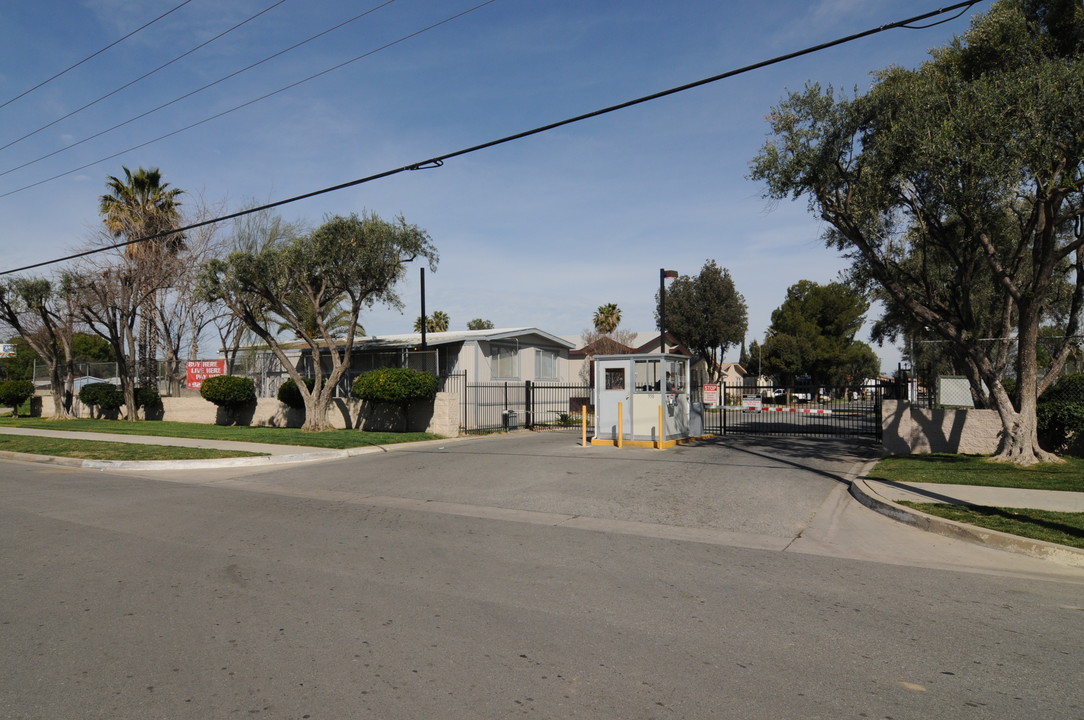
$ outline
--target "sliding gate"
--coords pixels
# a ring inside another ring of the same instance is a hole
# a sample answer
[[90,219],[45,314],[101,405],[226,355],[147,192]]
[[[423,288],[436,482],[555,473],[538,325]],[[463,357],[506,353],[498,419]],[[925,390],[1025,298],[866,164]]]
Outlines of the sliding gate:
[[[720,389],[718,405],[704,405],[704,427],[706,433],[719,435],[736,434],[788,435],[881,438],[881,404],[883,389],[879,387],[857,388],[835,388],[785,387],[755,388],[723,385]],[[697,400],[704,398],[702,392],[697,392]]]

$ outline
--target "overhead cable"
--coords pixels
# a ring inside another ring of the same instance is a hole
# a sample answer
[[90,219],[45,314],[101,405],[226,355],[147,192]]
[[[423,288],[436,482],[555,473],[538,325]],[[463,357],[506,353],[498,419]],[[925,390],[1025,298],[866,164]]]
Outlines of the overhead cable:
[[679,93],[870,36],[893,29],[904,28],[909,24],[978,4],[984,0],[968,0],[960,3],[790,53],[604,108],[505,137],[358,179],[185,226],[172,230],[113,244],[18,268],[0,271],[0,276],[24,271],[88,256],[138,243],[151,241],[191,230],[257,213],[325,194],[353,187],[409,171],[439,168],[448,160],[521,139]]
[[14,97],[0,104],[0,109],[40,88],[124,41],[186,5],[193,0],[185,0],[166,12],[92,54]]
[[[103,130],[68,144],[64,147],[35,159],[0,172],[1,177],[67,151],[184,100],[267,62],[376,11],[397,0],[384,0],[384,2],[338,24],[291,46],[158,106]],[[81,167],[10,192],[1,197],[21,191],[78,171],[95,164],[176,134],[242,108],[319,76],[315,75],[276,91],[240,105],[193,124],[141,144],[129,148]],[[352,60],[320,73],[320,75],[354,61]]]
[[275,3],[215,36],[166,62],[123,85],[72,111],[0,147],[0,151],[4,150],[49,128],[111,97],[190,55],[266,13],[279,5],[283,4],[287,0],[278,0]]

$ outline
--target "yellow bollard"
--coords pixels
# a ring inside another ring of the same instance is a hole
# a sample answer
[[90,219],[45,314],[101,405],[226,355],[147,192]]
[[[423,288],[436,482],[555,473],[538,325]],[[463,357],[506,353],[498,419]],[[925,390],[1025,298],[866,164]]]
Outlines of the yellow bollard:
[[618,410],[618,417],[617,436],[616,445],[619,449],[622,448],[623,434],[623,403],[619,402],[617,406]]
[[587,409],[586,405],[582,407],[581,412],[582,438],[582,446],[587,446]]
[[660,404],[658,411],[658,423],[657,434],[656,449],[663,449],[664,423],[664,412],[663,405]]

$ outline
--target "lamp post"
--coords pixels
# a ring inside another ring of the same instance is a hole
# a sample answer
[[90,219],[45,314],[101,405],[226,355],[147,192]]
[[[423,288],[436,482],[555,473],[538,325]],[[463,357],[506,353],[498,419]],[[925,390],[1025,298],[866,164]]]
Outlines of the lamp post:
[[678,276],[678,272],[674,270],[667,270],[660,267],[660,289],[659,296],[660,308],[659,313],[660,323],[660,354],[665,354],[665,333],[666,329],[665,318],[665,280],[670,279],[676,279]]

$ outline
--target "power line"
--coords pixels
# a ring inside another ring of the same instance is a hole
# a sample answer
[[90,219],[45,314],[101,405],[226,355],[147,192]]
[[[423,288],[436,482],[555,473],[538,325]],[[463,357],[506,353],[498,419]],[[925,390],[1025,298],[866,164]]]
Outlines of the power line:
[[904,28],[909,24],[949,12],[972,7],[984,0],[966,0],[957,4],[800,50],[638,98],[505,137],[358,179],[211,219],[195,223],[173,230],[110,245],[10,270],[0,271],[0,276],[11,274],[84,257],[142,242],[146,242],[294,203],[299,201],[353,187],[409,171],[439,168],[448,160],[521,139],[703,86],[880,33],[891,29]]
[[131,37],[186,5],[193,0],[185,0],[166,12],[92,54],[16,96],[0,104],[1,109],[49,83]]
[[[279,5],[283,4],[287,0],[279,0],[270,6],[250,17],[176,57],[102,96],[62,116],[0,147],[0,151],[4,150],[49,128],[107,99],[188,56],[268,12]],[[36,160],[0,174],[7,174],[7,173],[38,161]],[[52,156],[48,155],[40,159]]]
[[[291,51],[376,11],[390,4],[396,0],[384,0],[384,2],[338,24],[291,46],[158,106],[103,130],[69,144],[62,148],[19,165],[0,172],[1,177],[72,149],[89,141],[132,123],[186,99]],[[175,131],[72,170],[3,194],[0,198],[28,189],[78,171],[165,138],[222,116],[319,76],[316,75],[269,94],[230,109]]]

